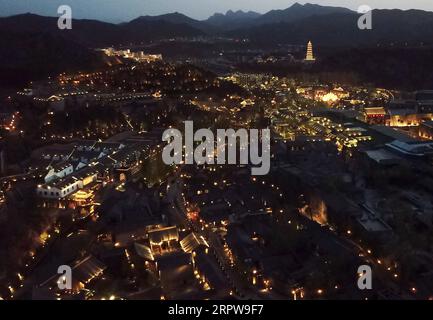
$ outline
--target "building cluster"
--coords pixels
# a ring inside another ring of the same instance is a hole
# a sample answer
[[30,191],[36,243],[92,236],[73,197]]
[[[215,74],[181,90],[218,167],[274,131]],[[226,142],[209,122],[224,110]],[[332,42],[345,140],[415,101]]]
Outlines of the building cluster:
[[278,77],[273,76],[269,74],[265,74],[261,73],[257,74],[253,73],[234,73],[229,76],[224,78],[224,79],[232,82],[248,89],[261,88],[267,88],[272,87],[273,83],[278,82]]
[[307,99],[315,100],[324,102],[330,105],[334,104],[343,100],[350,98],[350,93],[341,87],[330,88],[309,86],[309,87],[300,86],[296,88],[296,92]]
[[[279,141],[301,144],[324,142],[330,142],[335,144],[340,151],[343,148],[356,148],[373,140],[373,136],[370,131],[361,124],[355,121],[351,117],[333,120],[334,116],[321,112],[310,112],[280,108],[278,113],[272,122],[272,128],[275,134],[275,141]],[[330,112],[331,115],[334,113]]]
[[337,123],[326,117],[316,117],[311,118],[303,127],[306,130],[307,136],[311,136],[311,140],[324,141],[331,141],[335,143],[340,151],[342,147],[354,148],[363,142],[370,141],[374,138],[370,134],[367,129],[358,126],[354,123],[350,122],[341,123]]
[[111,47],[110,48],[102,49],[101,51],[105,54],[110,57],[121,57],[126,59],[130,59],[135,61],[138,62],[150,63],[158,61],[162,61],[162,55],[160,54],[146,54],[142,51],[134,52],[129,49],[121,50],[117,50]]
[[419,126],[425,121],[431,121],[433,118],[433,91],[420,91],[413,93],[413,98],[404,100],[398,99],[392,100],[383,106],[369,107],[364,108],[364,118],[366,122],[373,124],[381,124],[393,127],[406,127]]
[[80,203],[87,193],[89,201],[92,199],[91,195],[99,185],[114,181],[120,183],[133,179],[139,175],[145,161],[154,155],[160,142],[155,134],[141,135],[122,135],[119,141],[114,137],[114,141],[95,141],[83,140],[65,145],[60,145],[49,146],[35,152],[30,169],[34,172],[42,172],[43,180],[37,187],[36,193],[45,205],[63,207],[71,203]]
[[[134,234],[134,237],[130,239],[129,243],[121,240],[115,244],[118,247],[132,246],[135,255],[139,257],[144,261],[146,268],[155,274],[161,283],[161,297],[165,298],[190,297],[195,294],[209,296],[213,294],[221,294],[219,290],[226,287],[226,285],[213,268],[214,259],[209,249],[209,245],[203,236],[195,232],[179,228],[175,226],[167,226],[165,223],[157,225],[149,225],[144,228],[146,231],[140,235]],[[228,296],[229,291],[222,293]],[[120,240],[116,235],[116,241]]]
[[17,93],[20,98],[20,101],[30,101],[36,104],[34,105],[46,107],[51,112],[60,112],[95,103],[106,104],[119,104],[131,102],[147,102],[155,100],[159,100],[161,96],[160,92],[123,92],[119,93],[109,92],[92,92],[81,90],[74,90],[71,92],[66,92],[66,90],[61,88],[46,88],[44,89],[27,89]]

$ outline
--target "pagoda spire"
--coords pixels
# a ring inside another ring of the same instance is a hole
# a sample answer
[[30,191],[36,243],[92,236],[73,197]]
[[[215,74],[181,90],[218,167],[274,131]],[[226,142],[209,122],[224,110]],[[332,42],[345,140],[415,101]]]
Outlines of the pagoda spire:
[[315,61],[315,59],[313,53],[313,46],[311,41],[309,41],[307,45],[307,51],[305,61]]

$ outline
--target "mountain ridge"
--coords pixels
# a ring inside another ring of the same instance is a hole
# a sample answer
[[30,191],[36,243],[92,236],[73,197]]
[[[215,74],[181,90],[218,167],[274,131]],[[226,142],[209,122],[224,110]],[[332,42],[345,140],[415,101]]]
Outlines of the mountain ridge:
[[354,13],[354,11],[343,7],[323,6],[320,5],[307,3],[303,5],[296,3],[291,6],[285,9],[277,10],[272,10],[262,15],[255,21],[256,25],[265,24],[286,22],[287,23],[292,22],[303,19],[308,17],[321,15],[325,15],[333,13]]
[[[212,36],[238,38],[246,38],[252,41],[274,43],[303,44],[310,39],[317,45],[367,45],[372,46],[389,43],[430,43],[433,39],[433,12],[412,9],[412,10],[387,9],[373,10],[373,30],[361,30],[357,28],[358,13],[341,7],[330,7],[308,4],[303,5],[295,4],[285,10],[274,10],[262,15],[254,12],[234,11],[228,11],[224,14],[217,14],[204,21],[196,20],[178,12],[155,16],[141,16],[126,23],[116,24],[87,19],[73,20],[73,30],[58,30],[56,17],[47,17],[31,14],[23,14],[4,18],[0,18],[0,28],[17,34],[38,33],[42,32],[71,37],[73,41],[89,47],[96,47],[137,43],[182,37],[187,38]],[[270,22],[261,23],[268,20],[277,11],[277,17]],[[208,21],[213,17],[214,21]],[[295,16],[299,12],[303,13]]]
[[[284,20],[262,24],[255,24],[256,20],[266,15],[241,11],[229,11],[224,14],[216,15],[217,19],[226,19],[222,27],[205,21],[196,20],[178,12],[157,16],[142,16],[125,23],[116,24],[87,19],[73,20],[72,30],[59,30],[57,26],[58,17],[46,17],[28,13],[9,17],[0,18],[0,33],[3,37],[0,53],[0,71],[7,69],[10,75],[17,74],[12,69],[23,70],[34,63],[43,68],[42,60],[45,55],[47,68],[54,71],[73,69],[74,63],[79,66],[84,65],[92,66],[99,63],[93,49],[104,47],[148,43],[164,39],[210,37],[216,38],[223,37],[237,40],[246,39],[253,43],[271,45],[289,44],[304,45],[311,39],[315,47],[333,47],[424,46],[433,45],[433,12],[418,10],[373,10],[373,30],[360,30],[357,26],[359,14],[349,9],[295,4],[289,8],[278,12],[292,13],[284,16]],[[291,16],[296,10],[301,10],[304,15],[293,20]],[[67,56],[66,62],[55,56],[56,51],[61,56]],[[232,21],[231,25],[226,21]]]

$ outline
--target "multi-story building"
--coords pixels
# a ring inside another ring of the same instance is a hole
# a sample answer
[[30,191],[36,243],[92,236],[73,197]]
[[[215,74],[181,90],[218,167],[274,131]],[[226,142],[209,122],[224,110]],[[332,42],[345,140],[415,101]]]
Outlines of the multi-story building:
[[313,50],[313,46],[311,41],[309,41],[307,45],[307,51],[305,61],[310,62],[312,62],[316,60],[314,57]]

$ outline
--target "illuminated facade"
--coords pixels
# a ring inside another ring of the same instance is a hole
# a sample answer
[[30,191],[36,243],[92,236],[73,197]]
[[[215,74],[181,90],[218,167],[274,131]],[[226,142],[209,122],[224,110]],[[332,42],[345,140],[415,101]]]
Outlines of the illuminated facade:
[[421,123],[418,129],[418,136],[423,139],[432,140],[433,140],[433,121],[426,121]]
[[382,107],[366,107],[368,108],[364,108],[364,121],[370,124],[385,124],[387,114],[386,110]]
[[313,52],[313,48],[312,43],[310,40],[307,45],[307,51],[305,61],[315,61],[316,59],[314,57]]
[[148,232],[148,234],[150,245],[153,255],[160,254],[166,251],[175,246],[175,245],[179,240],[179,235],[178,230],[176,226],[169,226],[171,227],[166,227],[152,230]]

